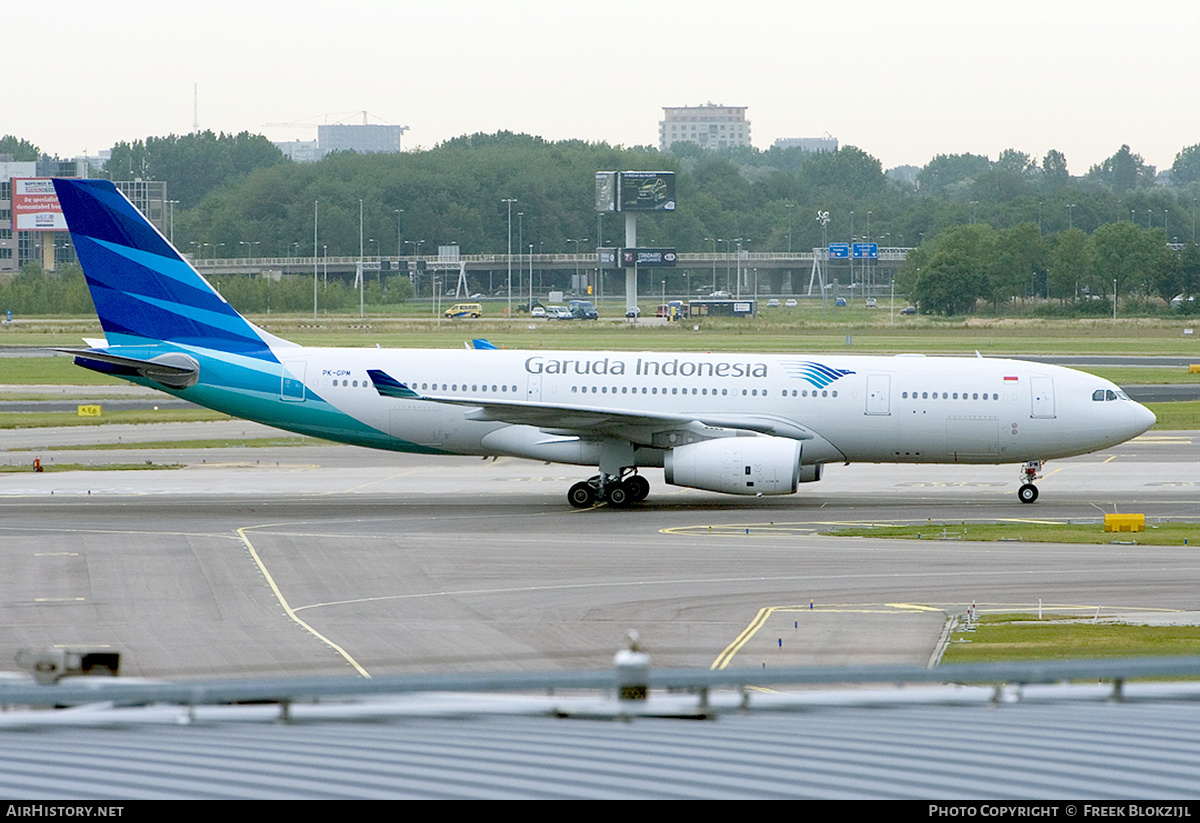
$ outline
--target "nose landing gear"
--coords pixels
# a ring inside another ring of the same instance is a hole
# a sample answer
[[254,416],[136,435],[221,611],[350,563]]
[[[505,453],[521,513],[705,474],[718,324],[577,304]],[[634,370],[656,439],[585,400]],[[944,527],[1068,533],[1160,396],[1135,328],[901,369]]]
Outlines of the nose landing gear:
[[1039,492],[1034,482],[1042,477],[1041,472],[1045,461],[1028,461],[1023,466],[1021,470],[1022,485],[1018,488],[1018,497],[1021,502],[1027,504],[1034,503],[1038,498]]

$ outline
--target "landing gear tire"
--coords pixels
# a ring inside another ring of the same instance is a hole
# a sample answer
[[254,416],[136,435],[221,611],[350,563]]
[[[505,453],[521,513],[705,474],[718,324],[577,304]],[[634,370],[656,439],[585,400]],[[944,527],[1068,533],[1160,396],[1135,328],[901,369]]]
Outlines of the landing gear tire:
[[586,481],[581,481],[571,486],[568,493],[568,499],[571,506],[578,509],[590,508],[596,503],[596,494],[594,489],[590,483]]
[[1026,483],[1021,485],[1018,491],[1018,497],[1021,503],[1029,504],[1036,501],[1039,493],[1037,487],[1031,483]]
[[640,475],[636,475],[626,481],[632,492],[632,502],[637,503],[646,499],[650,491],[650,482]]
[[617,508],[623,508],[629,506],[634,502],[635,494],[631,484],[624,482],[617,482],[609,485],[605,492],[606,502],[611,506]]

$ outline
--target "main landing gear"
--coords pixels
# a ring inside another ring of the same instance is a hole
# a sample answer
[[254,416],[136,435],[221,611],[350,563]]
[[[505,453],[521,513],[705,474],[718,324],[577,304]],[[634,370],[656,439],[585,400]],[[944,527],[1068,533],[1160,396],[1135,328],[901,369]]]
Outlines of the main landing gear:
[[592,507],[598,502],[604,502],[613,507],[624,508],[643,500],[648,496],[650,489],[650,482],[634,471],[621,477],[598,475],[572,485],[568,493],[568,499],[572,507],[580,509]]
[[1028,461],[1021,469],[1022,484],[1017,491],[1020,502],[1027,504],[1036,502],[1039,492],[1034,482],[1042,477],[1041,470],[1044,465],[1043,461]]

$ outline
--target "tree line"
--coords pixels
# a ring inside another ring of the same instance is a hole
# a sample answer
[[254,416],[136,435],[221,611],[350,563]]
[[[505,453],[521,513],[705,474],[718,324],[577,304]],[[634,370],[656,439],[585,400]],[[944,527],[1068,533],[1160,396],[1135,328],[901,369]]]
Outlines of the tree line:
[[[862,241],[919,249],[897,283],[918,293],[955,271],[958,285],[943,287],[955,300],[926,297],[935,312],[970,310],[977,300],[998,307],[1027,293],[1064,301],[1110,292],[1115,278],[1120,294],[1167,297],[1194,289],[1189,251],[1164,251],[1195,239],[1200,182],[1200,144],[1180,150],[1170,170],[1160,173],[1126,145],[1080,175],[1071,175],[1064,153],[1053,149],[1040,159],[1010,148],[994,159],[974,154],[938,155],[923,166],[884,170],[878,160],[856,146],[818,154],[792,148],[707,150],[681,143],[671,152],[503,132],[462,136],[427,150],[367,155],[339,152],[313,164],[293,164],[260,135],[215,135],[210,132],[117,144],[105,172],[116,180],[137,176],[168,180],[168,196],[179,201],[174,223],[175,244],[186,252],[233,256],[306,256],[316,251],[339,256],[364,253],[389,257],[433,253],[439,245],[458,245],[464,254],[505,252],[510,246],[508,199],[512,199],[511,246],[514,253],[564,253],[602,246],[624,246],[624,221],[617,215],[598,216],[594,209],[594,172],[601,170],[661,170],[677,172],[677,212],[643,216],[638,223],[638,244],[699,252],[809,250],[834,241]],[[1134,243],[1138,249],[1114,263],[1113,244]],[[26,154],[34,148],[15,138],[3,138]],[[1158,253],[1141,249],[1149,236],[1157,237]],[[828,226],[817,222],[818,211],[830,214]]]
[[[76,264],[58,266],[54,272],[44,271],[38,265],[27,264],[12,278],[0,278],[0,314],[10,311],[16,316],[87,316],[95,313],[82,269]],[[238,311],[255,314],[312,312],[313,307],[313,277],[277,279],[231,275],[214,280],[213,285]],[[363,301],[366,306],[375,307],[404,303],[413,297],[412,286],[407,277],[369,278],[364,283]],[[318,283],[318,306],[322,312],[347,313],[357,312],[361,298],[354,285],[335,278]]]
[[1008,306],[1026,306],[1032,301],[1042,311],[1068,310],[1085,314],[1104,314],[1111,311],[1113,295],[1134,303],[1140,312],[1168,306],[1178,297],[1176,309],[1190,312],[1194,304],[1185,300],[1200,287],[1200,249],[1195,242],[1168,245],[1162,228],[1145,228],[1125,220],[1102,225],[1089,235],[1077,227],[1046,235],[1031,221],[1000,230],[978,223],[950,228],[911,252],[896,276],[896,288],[909,296],[926,313],[950,315],[968,313],[982,303],[999,312]]

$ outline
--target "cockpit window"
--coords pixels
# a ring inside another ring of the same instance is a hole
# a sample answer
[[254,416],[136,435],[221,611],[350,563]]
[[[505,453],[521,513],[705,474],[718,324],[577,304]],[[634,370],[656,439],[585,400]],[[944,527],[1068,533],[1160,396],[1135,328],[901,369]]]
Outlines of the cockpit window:
[[1098,389],[1093,392],[1092,397],[1093,401],[1103,401],[1105,389]]
[[1093,392],[1092,397],[1094,401],[1130,400],[1126,393],[1119,389],[1098,389]]

